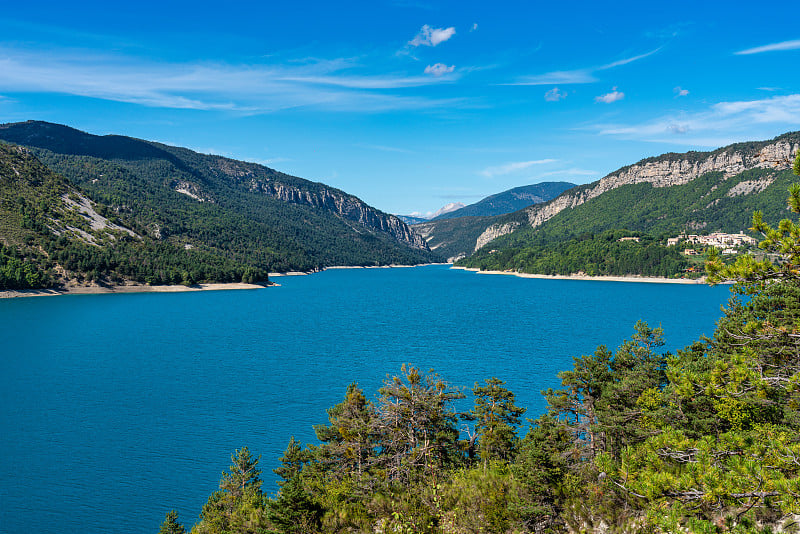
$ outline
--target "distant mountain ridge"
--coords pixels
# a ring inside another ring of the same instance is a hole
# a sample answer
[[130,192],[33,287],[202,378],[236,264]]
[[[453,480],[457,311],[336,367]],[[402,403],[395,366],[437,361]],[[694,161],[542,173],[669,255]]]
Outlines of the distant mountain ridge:
[[[534,258],[532,250],[541,250],[549,244],[620,229],[658,235],[676,236],[680,233],[739,232],[751,226],[752,212],[761,210],[765,220],[776,222],[785,217],[787,189],[798,178],[791,173],[792,162],[800,147],[800,132],[791,132],[767,141],[739,143],[708,152],[669,153],[626,166],[593,183],[577,187],[546,203],[532,206],[510,215],[481,222],[485,228],[475,241],[475,248],[461,264],[473,266],[492,265],[496,268],[522,268]],[[493,253],[498,259],[487,259]]]
[[431,220],[449,219],[458,217],[491,216],[501,215],[517,211],[532,205],[546,202],[560,195],[565,191],[576,186],[576,184],[565,182],[544,182],[535,184],[522,186],[489,196],[476,203],[454,210],[446,212],[432,218]]
[[323,184],[284,174],[260,165],[217,156],[196,153],[188,149],[117,135],[96,136],[66,126],[37,121],[0,125],[0,140],[25,146],[48,167],[62,174],[79,187],[94,201],[106,205],[118,215],[130,221],[142,235],[200,248],[270,271],[312,270],[334,265],[418,264],[437,260],[424,241],[397,217],[373,208],[354,196]]
[[697,231],[724,231],[737,232],[750,226],[749,220],[754,210],[760,209],[777,220],[785,213],[786,188],[795,178],[789,170],[793,156],[800,147],[800,132],[789,132],[771,140],[738,143],[707,152],[670,153],[644,159],[634,164],[623,167],[592,183],[575,187],[547,202],[533,205],[513,213],[491,217],[478,217],[436,221],[414,225],[414,229],[426,238],[432,249],[452,260],[467,257],[490,244],[493,251],[533,242],[561,241],[586,233],[596,233],[616,229],[666,232]]

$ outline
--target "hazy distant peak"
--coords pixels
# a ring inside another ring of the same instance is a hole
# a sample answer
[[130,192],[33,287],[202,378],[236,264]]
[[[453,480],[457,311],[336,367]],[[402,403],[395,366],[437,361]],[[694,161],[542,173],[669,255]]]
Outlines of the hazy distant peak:
[[434,213],[430,215],[430,218],[434,218],[444,214],[452,212],[465,207],[465,204],[458,202],[454,203],[449,203],[444,206],[440,209]]

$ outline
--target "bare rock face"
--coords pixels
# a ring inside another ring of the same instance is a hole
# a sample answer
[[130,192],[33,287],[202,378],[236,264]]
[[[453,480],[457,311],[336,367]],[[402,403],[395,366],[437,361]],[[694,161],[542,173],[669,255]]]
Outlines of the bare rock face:
[[288,203],[304,205],[331,211],[343,219],[369,230],[387,233],[396,240],[413,248],[429,250],[427,242],[396,216],[384,213],[371,207],[356,197],[318,183],[314,189],[306,189],[283,183],[278,172],[274,174],[277,179],[266,177],[251,165],[220,158],[217,165],[216,170],[225,174],[246,187],[251,191],[260,193]]
[[790,168],[795,155],[800,149],[800,142],[783,139],[764,145],[756,152],[735,146],[705,154],[688,153],[671,157],[652,158],[624,168],[574,192],[568,192],[545,204],[532,206],[527,209],[528,219],[532,227],[538,227],[564,209],[573,208],[606,192],[625,185],[644,183],[649,183],[656,187],[666,187],[685,184],[709,172],[722,172],[725,178],[753,168],[776,169]]
[[512,223],[499,224],[495,224],[487,228],[478,238],[476,242],[475,252],[491,241],[499,237],[510,233],[520,226],[520,223],[516,222],[510,222]]

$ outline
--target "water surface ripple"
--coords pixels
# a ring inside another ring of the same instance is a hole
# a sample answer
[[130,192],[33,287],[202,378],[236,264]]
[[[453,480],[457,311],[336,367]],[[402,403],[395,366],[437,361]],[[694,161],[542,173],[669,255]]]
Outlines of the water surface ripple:
[[396,373],[405,361],[433,369],[454,385],[469,387],[493,375],[505,380],[532,418],[544,409],[539,390],[558,385],[557,371],[570,368],[573,356],[590,353],[601,343],[613,348],[630,335],[637,319],[665,327],[668,349],[673,351],[711,332],[729,292],[725,287],[527,279],[451,270],[440,265],[417,268],[332,270],[311,276],[279,278],[281,286],[262,290],[155,294],[86,295],[0,300],[0,332],[3,344],[0,375],[0,532],[101,533],[155,533],[168,510],[175,508],[188,529],[194,523],[203,504],[216,487],[234,449],[246,445],[262,457],[266,490],[275,492],[273,469],[292,434],[304,442],[313,440],[312,425],[326,422],[325,409],[340,401],[349,382],[358,382],[371,398],[388,373]]

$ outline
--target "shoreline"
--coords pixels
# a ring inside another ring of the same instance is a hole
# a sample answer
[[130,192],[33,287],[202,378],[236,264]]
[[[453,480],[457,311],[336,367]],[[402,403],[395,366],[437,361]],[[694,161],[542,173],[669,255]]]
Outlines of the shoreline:
[[521,273],[513,271],[483,271],[473,268],[469,268],[458,266],[452,266],[451,269],[468,271],[480,274],[507,275],[525,278],[552,280],[602,281],[621,282],[658,283],[667,284],[706,285],[706,276],[696,279],[676,279],[660,277],[634,275],[624,276],[619,276],[601,275],[597,276],[581,275],[550,275]]
[[[0,290],[0,299],[39,297],[48,297],[64,295],[97,294],[142,293],[161,293],[230,290],[244,290],[261,289],[269,287],[280,287],[280,284],[272,282],[264,284],[235,283],[213,283],[195,284],[191,286],[178,285],[153,285],[135,284],[115,286],[70,286],[62,288],[15,290]],[[330,266],[317,271],[304,272],[300,271],[291,271],[283,273],[268,273],[269,279],[287,276],[305,276],[331,269],[373,269],[408,268],[432,265],[448,265],[448,264],[432,264],[408,265],[362,266]]]
[[36,297],[45,297],[65,295],[98,294],[141,293],[162,293],[231,290],[244,290],[261,289],[279,285],[273,283],[268,285],[260,284],[232,283],[208,283],[206,284],[196,284],[191,286],[175,285],[157,285],[153,286],[143,285],[103,286],[75,286],[58,289],[1,290],[0,291],[0,299]]
[[306,271],[293,271],[282,273],[268,273],[270,279],[274,277],[295,276],[303,276],[317,274],[329,270],[360,269],[381,269],[404,268],[411,268],[440,265],[452,265],[449,263],[427,263],[423,264],[411,265],[396,264],[373,266],[345,266],[330,266],[322,268],[318,270],[305,272]]

